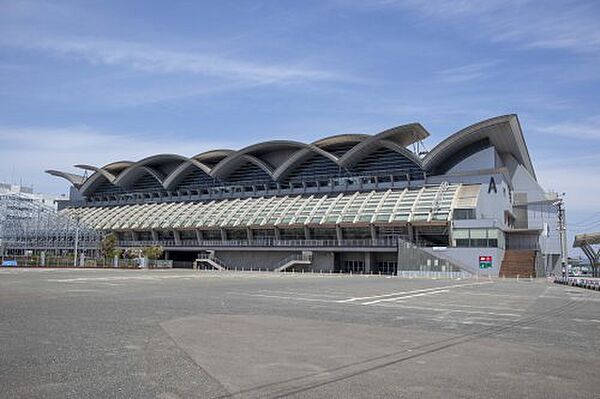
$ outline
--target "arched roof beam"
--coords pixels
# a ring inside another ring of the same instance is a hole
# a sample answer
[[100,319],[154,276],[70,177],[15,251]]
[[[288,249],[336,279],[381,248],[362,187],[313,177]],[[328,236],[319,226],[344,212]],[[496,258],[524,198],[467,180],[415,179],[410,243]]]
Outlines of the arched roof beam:
[[423,164],[426,169],[433,173],[444,173],[448,170],[438,170],[443,164],[449,161],[465,148],[476,142],[487,138],[499,153],[511,153],[517,161],[524,166],[534,179],[536,179],[534,170],[517,116],[514,114],[509,114],[488,119],[469,126],[455,133],[441,142],[428,153],[423,160]]
[[358,143],[366,139],[371,136],[365,134],[339,134],[341,135],[336,135],[323,138],[316,141],[311,144],[321,148],[325,148],[329,146],[334,145],[353,143]]
[[218,163],[211,171],[211,176],[218,178],[226,178],[245,161],[251,162],[258,166],[273,177],[274,169],[263,160],[258,157],[256,153],[264,153],[273,152],[283,148],[296,148],[300,149],[306,147],[306,144],[298,142],[286,140],[277,140],[254,144],[246,147],[229,155]]
[[134,164],[136,162],[128,161],[117,161],[108,164],[101,167],[101,169],[108,171],[116,175],[128,167]]
[[162,184],[165,189],[169,190],[176,186],[190,173],[195,169],[199,169],[208,176],[210,177],[211,168],[201,162],[193,158],[179,166],[170,174],[164,180]]
[[306,144],[305,147],[296,152],[274,171],[274,180],[279,181],[285,177],[305,161],[316,155],[322,156],[330,160],[339,166],[339,158],[332,154],[313,144]]
[[51,175],[62,178],[66,180],[72,185],[76,188],[79,189],[84,182],[84,177],[80,175],[78,175],[71,173],[55,170],[46,170],[45,172]]
[[92,171],[95,173],[98,173],[104,176],[108,181],[112,183],[116,178],[116,176],[108,171],[102,168],[97,167],[90,165],[82,164],[75,165],[75,167],[85,170]]
[[113,184],[117,185],[124,188],[130,186],[138,178],[145,173],[149,173],[158,180],[161,185],[162,185],[165,178],[159,171],[147,165],[163,162],[171,162],[175,161],[188,162],[190,158],[174,154],[160,154],[148,157],[136,162],[120,173],[118,177],[114,180]]
[[382,147],[385,147],[402,155],[413,162],[418,166],[422,168],[422,160],[414,153],[406,148],[395,143],[387,140],[381,140],[380,143]]
[[218,159],[222,159],[236,152],[235,150],[225,149],[219,149],[215,150],[211,150],[200,153],[190,158],[200,161],[206,160],[211,159],[209,160]]
[[341,166],[350,168],[367,155],[376,149],[380,147],[383,140],[391,142],[398,146],[405,147],[429,136],[429,134],[419,123],[413,123],[386,130],[376,135],[368,137],[352,148],[341,157],[339,162]]

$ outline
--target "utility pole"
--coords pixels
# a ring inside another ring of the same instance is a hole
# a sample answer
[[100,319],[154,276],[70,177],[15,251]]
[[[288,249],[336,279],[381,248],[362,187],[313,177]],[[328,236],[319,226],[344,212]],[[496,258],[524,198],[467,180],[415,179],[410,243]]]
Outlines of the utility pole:
[[563,272],[563,276],[566,280],[568,277],[568,258],[566,227],[566,212],[562,195],[554,204],[556,205],[558,212],[558,227],[561,250],[561,264]]
[[77,221],[76,225],[74,243],[74,267],[77,267],[78,255],[78,251],[79,231],[79,219],[77,216],[76,221]]

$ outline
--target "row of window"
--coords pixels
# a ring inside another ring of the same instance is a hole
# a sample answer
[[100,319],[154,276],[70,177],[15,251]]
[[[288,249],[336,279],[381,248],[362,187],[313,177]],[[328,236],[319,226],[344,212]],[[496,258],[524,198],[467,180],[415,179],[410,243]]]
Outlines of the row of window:
[[473,247],[477,248],[492,247],[505,248],[504,236],[503,232],[497,229],[489,228],[471,228],[469,229],[453,229],[452,236],[453,246],[458,247]]

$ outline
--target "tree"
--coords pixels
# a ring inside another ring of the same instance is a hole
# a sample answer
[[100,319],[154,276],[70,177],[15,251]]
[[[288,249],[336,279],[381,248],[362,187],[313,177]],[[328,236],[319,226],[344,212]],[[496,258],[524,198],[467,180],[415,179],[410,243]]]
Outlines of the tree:
[[117,255],[120,255],[120,251],[116,247],[118,240],[117,236],[113,233],[109,233],[102,238],[101,245],[101,249],[102,253],[105,258],[112,258]]
[[152,247],[147,247],[142,249],[142,253],[144,256],[150,260],[154,260],[159,259],[162,255],[164,251],[163,250],[160,246],[150,246]]

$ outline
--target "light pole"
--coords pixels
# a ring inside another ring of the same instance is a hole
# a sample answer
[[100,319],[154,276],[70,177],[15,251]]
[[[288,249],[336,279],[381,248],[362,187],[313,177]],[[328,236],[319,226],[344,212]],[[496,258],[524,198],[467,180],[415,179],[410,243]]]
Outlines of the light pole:
[[74,262],[73,266],[77,268],[78,252],[79,230],[79,217],[76,217],[76,225],[74,243]]
[[566,225],[566,212],[564,204],[564,192],[559,199],[553,203],[557,208],[558,224],[559,236],[561,252],[561,263],[563,274],[563,276],[566,280],[568,277],[568,259],[567,255],[568,251],[567,248]]

